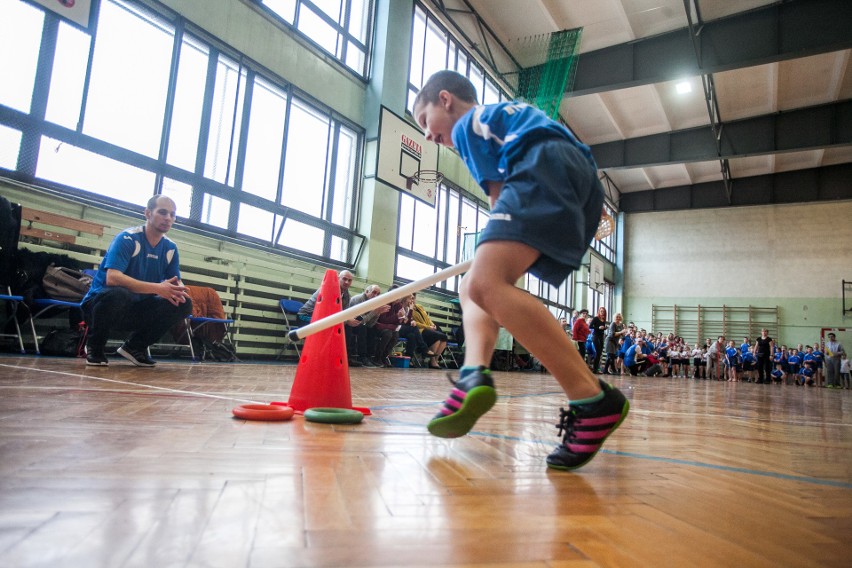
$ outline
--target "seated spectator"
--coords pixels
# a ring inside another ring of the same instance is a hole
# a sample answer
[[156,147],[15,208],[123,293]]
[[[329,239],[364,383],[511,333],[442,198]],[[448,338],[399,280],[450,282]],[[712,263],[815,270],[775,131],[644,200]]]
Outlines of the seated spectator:
[[[357,337],[358,345],[359,360],[365,367],[385,367],[384,356],[379,357],[377,352],[379,343],[383,331],[375,327],[380,315],[390,310],[390,305],[384,305],[355,318],[362,321],[363,332]],[[381,288],[374,283],[366,287],[363,293],[353,296],[350,301],[350,307],[360,304],[381,294]]]
[[438,362],[439,358],[447,346],[448,336],[439,329],[422,306],[416,303],[416,294],[412,294],[413,302],[413,309],[412,314],[414,323],[420,331],[425,343],[434,354],[430,359],[429,367],[437,369],[441,368]]
[[[361,320],[354,318],[344,322],[348,361],[349,367],[361,367],[365,365],[359,360],[359,353],[366,356],[366,348],[367,344],[366,331]],[[349,270],[341,270],[337,276],[340,284],[341,310],[349,308],[351,298],[349,292],[354,276]],[[304,322],[310,322],[321,289],[318,289],[302,307],[297,314],[297,319]]]
[[435,353],[430,350],[420,330],[414,323],[413,315],[415,303],[413,295],[407,295],[403,300],[403,304],[404,316],[400,323],[400,327],[399,332],[401,337],[406,339],[406,348],[405,352],[406,356],[413,357],[418,353],[430,359],[434,357]]
[[165,236],[175,221],[176,205],[172,199],[161,195],[150,198],[144,212],[146,221],[144,225],[124,230],[117,234],[110,245],[88,292],[82,301],[82,310],[88,327],[87,350],[87,365],[108,366],[104,348],[112,330],[130,331],[129,335],[117,353],[137,366],[152,367],[157,363],[148,355],[148,348],[176,323],[192,314],[192,303],[180,277],[178,249],[174,242]]

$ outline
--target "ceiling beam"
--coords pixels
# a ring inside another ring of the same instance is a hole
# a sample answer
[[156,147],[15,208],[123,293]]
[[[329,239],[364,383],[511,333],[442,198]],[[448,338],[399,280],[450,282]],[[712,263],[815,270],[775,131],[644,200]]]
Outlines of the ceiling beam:
[[714,129],[710,126],[688,129],[592,145],[592,152],[600,169],[636,168],[687,162],[700,162],[723,159],[731,159],[788,152],[845,146],[852,144],[852,99],[840,102],[810,107],[722,123],[720,145],[718,149]]
[[792,0],[704,23],[699,36],[701,60],[696,61],[689,27],[659,35],[580,54],[573,88],[565,94],[571,97],[643,85],[764,64],[852,48],[852,3],[848,0]]
[[724,184],[720,181],[621,194],[619,210],[626,213],[716,208],[731,206],[743,206],[821,202],[852,199],[852,163],[743,178],[732,179],[732,189],[729,201]]

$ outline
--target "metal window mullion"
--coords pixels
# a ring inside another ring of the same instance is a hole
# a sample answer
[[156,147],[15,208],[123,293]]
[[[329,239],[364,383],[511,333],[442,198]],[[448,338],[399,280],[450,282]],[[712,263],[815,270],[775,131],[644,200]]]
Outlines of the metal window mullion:
[[193,184],[193,189],[190,207],[190,218],[201,221],[204,191],[200,185],[204,183],[204,171],[208,149],[210,125],[218,64],[219,51],[211,45],[208,55],[208,65],[205,86],[202,103],[202,108],[197,149],[196,162],[194,172],[201,183]]
[[[240,198],[245,162],[247,141],[251,111],[255,72],[249,67],[246,68],[245,90],[241,112],[240,132],[236,150],[236,159],[234,177],[234,196],[231,200],[228,229],[236,232],[239,212]],[[238,72],[239,76],[235,103],[234,120],[232,125],[231,146],[229,150],[228,163],[225,180],[226,186],[230,171],[231,158],[233,150],[234,130],[237,124],[236,117],[239,113],[240,93],[239,85],[243,74],[243,65],[241,60]],[[270,240],[274,228],[270,227]]]
[[[45,119],[50,83],[53,67],[58,34],[59,20],[57,16],[46,12],[42,30],[41,38],[30,104],[29,116],[34,124],[43,124]],[[38,127],[23,130],[16,169],[20,172],[34,177],[37,166],[42,128]]]
[[[175,29],[171,62],[170,67],[163,121],[161,135],[161,140],[158,155],[158,161],[161,166],[165,165],[168,153],[171,126],[174,109],[174,101],[176,90],[177,74],[183,37],[183,26],[176,24]],[[155,193],[159,194],[162,193],[162,189],[164,174],[164,168],[160,166],[155,173]]]

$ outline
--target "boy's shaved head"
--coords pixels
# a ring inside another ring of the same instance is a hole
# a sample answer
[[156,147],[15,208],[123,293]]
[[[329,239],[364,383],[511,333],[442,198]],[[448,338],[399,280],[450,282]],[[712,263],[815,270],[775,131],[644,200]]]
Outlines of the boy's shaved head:
[[413,108],[430,103],[437,103],[439,94],[442,90],[446,90],[461,100],[470,103],[477,104],[477,94],[474,85],[463,75],[454,71],[448,70],[443,70],[435,73],[431,76],[423,86],[417,95],[414,102]]

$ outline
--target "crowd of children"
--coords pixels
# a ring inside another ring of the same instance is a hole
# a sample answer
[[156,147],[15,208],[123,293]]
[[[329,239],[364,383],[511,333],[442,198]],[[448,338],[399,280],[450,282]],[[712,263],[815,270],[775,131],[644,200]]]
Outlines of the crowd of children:
[[[627,326],[627,333],[617,340],[618,348],[613,366],[608,361],[602,374],[613,375],[637,375],[675,377],[736,382],[790,384],[845,389],[852,389],[852,362],[843,353],[840,366],[840,383],[836,386],[826,384],[825,377],[824,353],[819,342],[806,346],[802,344],[790,348],[775,341],[768,376],[762,376],[758,369],[757,347],[750,338],[745,337],[740,345],[721,336],[714,340],[708,337],[703,344],[690,345],[682,338],[673,334],[649,333],[630,322]],[[594,348],[590,334],[584,348],[585,356],[591,368],[594,363]]]

